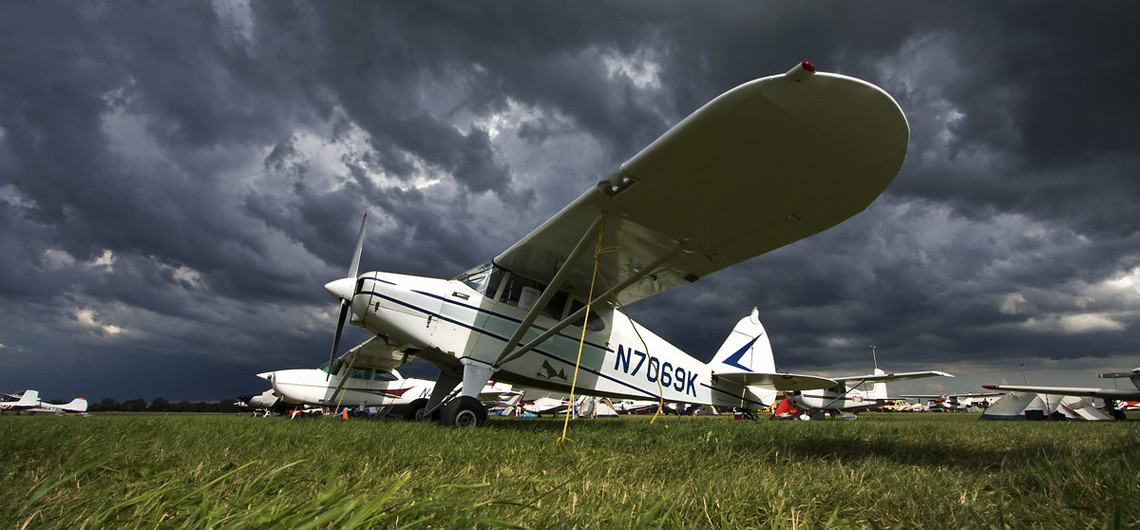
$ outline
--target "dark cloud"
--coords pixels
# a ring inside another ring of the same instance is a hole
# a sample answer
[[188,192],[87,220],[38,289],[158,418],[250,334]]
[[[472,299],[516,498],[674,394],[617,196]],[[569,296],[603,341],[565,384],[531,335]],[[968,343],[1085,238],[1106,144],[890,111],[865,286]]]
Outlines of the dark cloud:
[[892,93],[907,113],[913,132],[908,159],[894,185],[867,211],[837,228],[631,307],[633,316],[679,346],[707,359],[740,316],[758,306],[784,368],[813,372],[866,370],[870,343],[879,346],[879,361],[897,369],[939,367],[987,376],[1017,372],[1018,361],[1037,360],[1040,378],[1064,379],[1062,359],[1083,370],[1132,368],[1135,362],[1140,253],[1136,252],[1140,187],[1135,178],[1140,67],[1130,2],[1080,6],[1052,2],[915,6],[893,4],[612,2],[586,9],[559,3],[378,2],[347,4],[238,2],[58,5],[10,2],[0,6],[0,253],[0,390],[34,385],[50,395],[80,389],[88,398],[219,398],[257,389],[256,370],[319,364],[327,355],[336,308],[320,285],[345,273],[361,214],[369,213],[364,267],[451,277],[499,252],[689,113],[731,86],[811,60],[820,68],[868,79]]

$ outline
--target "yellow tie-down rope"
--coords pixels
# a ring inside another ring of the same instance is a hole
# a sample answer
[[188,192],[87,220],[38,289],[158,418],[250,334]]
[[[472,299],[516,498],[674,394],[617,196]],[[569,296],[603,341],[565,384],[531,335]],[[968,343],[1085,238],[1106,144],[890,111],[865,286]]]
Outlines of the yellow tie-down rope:
[[[566,416],[564,420],[564,425],[560,442],[569,440],[566,435],[568,428],[569,419],[573,412],[575,390],[587,328],[587,324],[590,313],[595,283],[595,279],[600,278],[607,291],[619,305],[623,313],[630,319],[630,323],[646,351],[646,355],[650,357],[650,365],[647,369],[652,368],[652,358],[649,354],[649,349],[647,344],[641,336],[625,308],[598,270],[601,255],[620,251],[619,247],[602,248],[604,237],[605,219],[603,218],[599,228],[599,235],[594,256],[594,267],[586,307],[586,311],[582,327],[577,357],[575,364],[570,393],[570,401]],[[658,364],[658,375],[656,379],[659,390],[659,408],[651,420],[651,424],[656,420],[657,416],[664,407],[663,396],[663,391],[660,381],[660,364]]]

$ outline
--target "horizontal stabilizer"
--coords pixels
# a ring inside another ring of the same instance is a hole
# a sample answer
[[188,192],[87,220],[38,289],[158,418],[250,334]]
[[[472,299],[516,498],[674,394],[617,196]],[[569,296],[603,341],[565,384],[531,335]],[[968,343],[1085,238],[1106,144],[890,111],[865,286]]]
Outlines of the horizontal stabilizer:
[[836,380],[810,375],[786,373],[735,372],[729,373],[714,374],[714,377],[746,386],[756,386],[779,391],[798,391],[831,388],[839,384]]

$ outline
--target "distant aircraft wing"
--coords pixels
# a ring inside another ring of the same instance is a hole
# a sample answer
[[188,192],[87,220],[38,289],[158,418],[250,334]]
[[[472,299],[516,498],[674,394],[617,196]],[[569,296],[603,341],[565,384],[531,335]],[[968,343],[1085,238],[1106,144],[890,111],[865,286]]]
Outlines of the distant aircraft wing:
[[[628,304],[826,230],[863,210],[886,188],[901,168],[907,149],[910,128],[899,105],[882,89],[861,80],[837,74],[816,73],[805,63],[784,74],[754,80],[728,91],[687,117],[527,236],[493,259],[496,265],[538,282],[549,282],[580,240],[597,241],[597,233],[589,229],[599,217],[604,217],[603,247],[619,250],[601,257],[598,269],[611,286],[630,280],[617,299]],[[592,279],[593,261],[588,253],[573,266],[562,289],[584,298]]]
[[[351,362],[355,368],[368,368],[390,372],[412,360],[414,356],[408,355],[387,345],[384,339],[379,336],[375,336],[340,355],[339,360],[347,364]],[[355,361],[352,361],[351,357],[355,357]]]
[[917,371],[913,372],[902,372],[878,374],[870,374],[858,376],[850,376],[834,378],[836,381],[844,383],[853,382],[884,382],[940,376],[949,377],[955,377],[951,374],[940,371]]
[[901,398],[924,399],[960,398],[998,397],[1005,394],[1002,392],[971,392],[967,393],[947,394],[905,394],[898,396]]
[[787,373],[734,372],[733,372],[728,373],[714,373],[714,377],[748,386],[758,386],[779,391],[797,391],[821,389],[834,387],[838,385],[836,380],[810,375]]
[[1124,390],[1078,387],[1032,386],[1004,385],[981,385],[987,389],[1060,395],[1090,397],[1118,400],[1140,400],[1140,390]]

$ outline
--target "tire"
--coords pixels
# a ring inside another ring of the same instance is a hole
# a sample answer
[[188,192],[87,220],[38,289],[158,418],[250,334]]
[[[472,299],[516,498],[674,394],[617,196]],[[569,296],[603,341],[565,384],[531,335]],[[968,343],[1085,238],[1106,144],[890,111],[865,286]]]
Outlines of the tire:
[[478,399],[468,396],[459,396],[446,404],[443,408],[441,414],[441,423],[446,426],[465,428],[473,428],[483,425],[487,420],[488,414],[486,408]]
[[[424,414],[429,400],[425,398],[418,398],[407,405],[406,404],[401,412],[402,417],[408,421],[428,421],[436,418],[430,417]],[[436,416],[434,413],[432,416]]]

